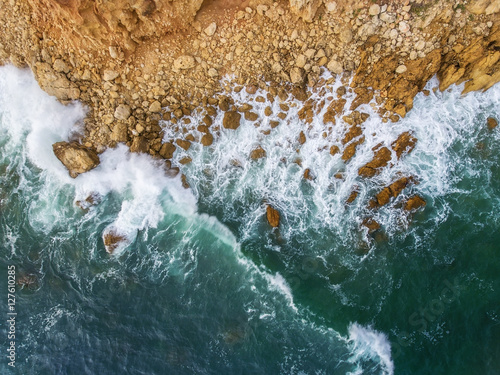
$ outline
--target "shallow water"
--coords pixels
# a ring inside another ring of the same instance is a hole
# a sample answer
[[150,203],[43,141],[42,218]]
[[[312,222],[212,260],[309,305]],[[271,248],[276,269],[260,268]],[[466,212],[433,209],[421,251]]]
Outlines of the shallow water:
[[[371,115],[364,125],[367,138],[347,165],[327,150],[342,137],[342,126],[335,125],[325,139],[320,114],[308,128],[297,118],[297,108],[291,108],[287,118],[266,137],[260,131],[270,129],[267,118],[257,127],[245,122],[237,131],[222,130],[211,148],[194,144],[188,152],[176,150],[175,161],[188,154],[194,161],[183,169],[192,190],[183,189],[179,178],[165,177],[161,165],[147,156],[129,154],[124,146],[102,153],[100,166],[73,181],[52,152],[52,143],[74,137],[85,111],[79,104],[64,106],[41,91],[29,72],[3,66],[0,70],[0,289],[7,290],[7,265],[16,265],[17,276],[34,275],[37,282],[17,291],[16,369],[9,368],[7,358],[0,361],[2,373],[29,374],[387,374],[471,373],[496,374],[500,371],[499,269],[500,167],[498,153],[500,133],[485,126],[487,116],[500,117],[500,86],[462,97],[459,88],[416,97],[414,109],[398,124],[383,124],[367,106],[362,109]],[[372,147],[382,142],[387,146],[408,129],[419,139],[415,150],[372,180],[362,180],[356,170],[372,158]],[[402,173],[416,175],[420,184],[405,189],[402,195],[374,215],[383,231],[373,239],[360,229],[369,198]],[[128,238],[117,256],[106,255],[101,234],[113,227]],[[415,192],[426,198],[427,207],[409,218],[397,206]],[[281,210],[281,228],[272,231],[265,219],[266,202]],[[100,196],[100,203],[84,211],[74,204],[90,195]],[[252,162],[247,155],[258,144],[267,151],[267,158]],[[6,318],[1,320],[0,339],[5,354],[7,346]],[[354,184],[361,192],[352,206],[344,206]],[[276,103],[252,103],[259,114],[269,104],[279,113]],[[306,128],[307,142],[300,147],[296,136]],[[303,169],[310,168],[316,180],[304,181]],[[243,102],[249,100],[242,91],[234,99]],[[7,318],[6,297],[0,311]],[[300,156],[302,167],[293,162]],[[340,171],[344,179],[332,177]]]

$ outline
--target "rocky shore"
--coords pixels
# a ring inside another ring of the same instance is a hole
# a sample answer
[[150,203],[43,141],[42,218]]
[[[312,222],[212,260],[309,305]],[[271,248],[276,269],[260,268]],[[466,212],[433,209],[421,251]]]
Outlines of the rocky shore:
[[[91,0],[0,0],[3,21],[0,27],[0,63],[31,67],[41,87],[64,103],[78,99],[88,107],[84,136],[78,142],[54,144],[54,151],[73,177],[98,165],[98,154],[123,142],[134,152],[141,152],[165,159],[171,175],[175,175],[192,159],[186,155],[173,164],[174,154],[189,150],[194,142],[209,147],[218,140],[221,128],[214,120],[220,116],[223,129],[237,129],[243,122],[261,126],[265,135],[286,120],[291,107],[301,103],[298,115],[304,126],[297,138],[299,146],[308,141],[308,127],[313,117],[321,116],[325,127],[324,138],[330,140],[331,126],[344,127],[341,139],[332,139],[327,151],[333,156],[339,154],[346,165],[369,134],[364,134],[363,124],[369,116],[359,107],[368,104],[375,109],[383,122],[395,123],[412,109],[414,96],[437,74],[440,90],[465,82],[464,92],[487,89],[500,80],[500,0],[463,1],[405,0],[360,1],[292,0],[288,1],[256,0],[188,0],[180,1],[144,0],[122,0],[102,3]],[[373,159],[357,172],[363,178],[371,178],[413,149],[418,140],[410,134],[402,134],[390,144],[373,149]],[[404,176],[378,193],[368,204],[372,210],[382,206],[416,180],[411,176]],[[425,206],[422,196],[409,198],[404,207],[410,211]],[[279,226],[279,213],[269,205],[267,215],[273,228]],[[255,160],[266,157],[266,150],[256,147],[248,157]],[[376,224],[369,217],[364,223],[370,232],[377,229]],[[314,171],[304,169],[304,179],[314,180]],[[233,93],[245,93],[245,102],[235,101]],[[357,194],[355,187],[346,204],[353,203]],[[254,109],[266,103],[263,115]],[[183,186],[190,186],[184,175]]]

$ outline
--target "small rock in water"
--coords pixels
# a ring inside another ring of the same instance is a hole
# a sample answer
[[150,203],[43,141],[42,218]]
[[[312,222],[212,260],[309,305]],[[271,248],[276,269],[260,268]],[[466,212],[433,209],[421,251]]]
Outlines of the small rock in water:
[[258,160],[258,159],[266,157],[266,151],[260,146],[258,146],[258,147],[252,150],[250,154],[251,159],[254,160]]
[[270,225],[274,228],[278,227],[280,222],[280,215],[278,211],[269,205],[267,205],[266,213],[267,219]]
[[103,240],[105,247],[106,251],[110,254],[113,254],[117,247],[127,239],[124,235],[118,234],[115,230],[111,230],[106,233],[103,234]]
[[425,207],[426,203],[426,202],[423,198],[418,195],[409,198],[405,204],[403,208],[407,211],[411,211],[416,210],[422,207]]
[[488,117],[487,120],[487,125],[490,130],[491,130],[497,127],[498,126],[498,122],[495,118],[491,117]]

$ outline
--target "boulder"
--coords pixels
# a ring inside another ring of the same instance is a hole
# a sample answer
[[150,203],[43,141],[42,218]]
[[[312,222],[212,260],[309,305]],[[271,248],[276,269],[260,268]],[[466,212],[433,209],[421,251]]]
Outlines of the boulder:
[[306,137],[303,131],[301,131],[299,135],[298,141],[300,145],[303,145],[306,141]]
[[364,166],[358,170],[358,174],[363,177],[372,177],[380,173],[381,168],[385,167],[392,158],[392,153],[387,147],[383,147],[376,151],[374,156],[372,160]]
[[495,118],[491,117],[488,117],[487,120],[487,125],[490,130],[491,130],[497,127],[498,126],[498,122]]
[[310,169],[311,168],[308,168],[304,170],[303,178],[307,180],[314,180],[315,178]]
[[150,147],[149,142],[147,138],[142,136],[136,136],[135,138],[134,136],[132,143],[130,147],[130,151],[136,153],[148,153]]
[[406,202],[403,208],[407,211],[412,211],[417,210],[422,207],[425,207],[426,203],[426,202],[421,196],[417,195],[410,197]]
[[131,108],[127,105],[121,104],[117,106],[114,113],[114,117],[119,120],[126,120],[130,117],[131,113]]
[[187,151],[190,147],[191,146],[191,142],[187,140],[177,139],[176,142],[177,145],[183,149]]
[[53,145],[53,151],[56,156],[68,170],[71,177],[75,178],[80,174],[88,171],[96,167],[100,162],[98,155],[94,150],[86,147],[76,142],[58,142]]
[[67,78],[65,74],[57,72],[47,63],[36,63],[33,71],[40,87],[50,95],[54,96],[58,99],[64,101],[80,99],[80,91],[77,85],[69,80]]
[[370,201],[370,207],[374,208],[375,207],[379,207],[387,204],[392,198],[396,198],[402,191],[406,186],[414,181],[413,177],[402,177],[380,191],[375,197],[375,200]]
[[223,123],[223,127],[227,129],[231,129],[234,130],[238,128],[240,124],[241,114],[235,111],[228,111],[224,114]]
[[267,219],[270,225],[274,228],[278,227],[280,222],[280,215],[278,211],[271,206],[269,205],[267,205],[266,214]]
[[204,146],[208,146],[212,145],[213,141],[213,135],[207,132],[207,133],[202,136],[201,141],[202,145]]
[[160,149],[159,153],[161,157],[165,158],[166,159],[171,159],[173,156],[174,151],[175,153],[176,147],[173,143],[167,142],[169,143],[164,143]]
[[258,159],[266,157],[266,151],[260,146],[258,146],[258,147],[252,150],[250,154],[250,158],[253,160],[258,160]]
[[398,159],[405,153],[407,154],[411,152],[414,148],[416,144],[417,140],[417,138],[413,136],[412,136],[410,132],[404,132],[398,137],[396,141],[395,141],[391,144],[391,148],[396,152],[396,155]]
[[103,234],[103,240],[106,251],[110,254],[113,254],[120,244],[126,241],[126,237],[123,235],[119,234],[114,230],[110,230]]

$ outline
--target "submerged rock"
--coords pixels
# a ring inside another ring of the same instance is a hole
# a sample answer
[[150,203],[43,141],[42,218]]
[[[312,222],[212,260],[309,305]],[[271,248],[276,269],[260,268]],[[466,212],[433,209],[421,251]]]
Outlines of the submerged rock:
[[267,219],[270,225],[274,228],[278,227],[280,222],[280,215],[278,211],[269,205],[267,205],[266,214]]
[[377,221],[370,217],[363,219],[362,225],[368,228],[368,233],[372,233],[380,229],[380,225]]
[[106,251],[110,254],[113,254],[120,244],[126,241],[126,237],[125,236],[118,233],[114,230],[109,230],[108,232],[103,234],[103,240]]
[[260,146],[258,146],[258,147],[252,150],[250,154],[251,159],[254,160],[255,160],[266,157],[266,151]]
[[413,211],[426,206],[426,202],[421,196],[417,195],[410,197],[406,202],[403,208],[407,211]]
[[495,118],[491,117],[488,117],[487,120],[487,125],[490,130],[491,130],[497,127],[498,126],[498,122]]
[[96,167],[100,162],[99,157],[95,151],[84,146],[76,142],[58,142],[53,145],[53,151],[55,155],[68,170],[71,177],[76,178],[79,174],[84,173]]

